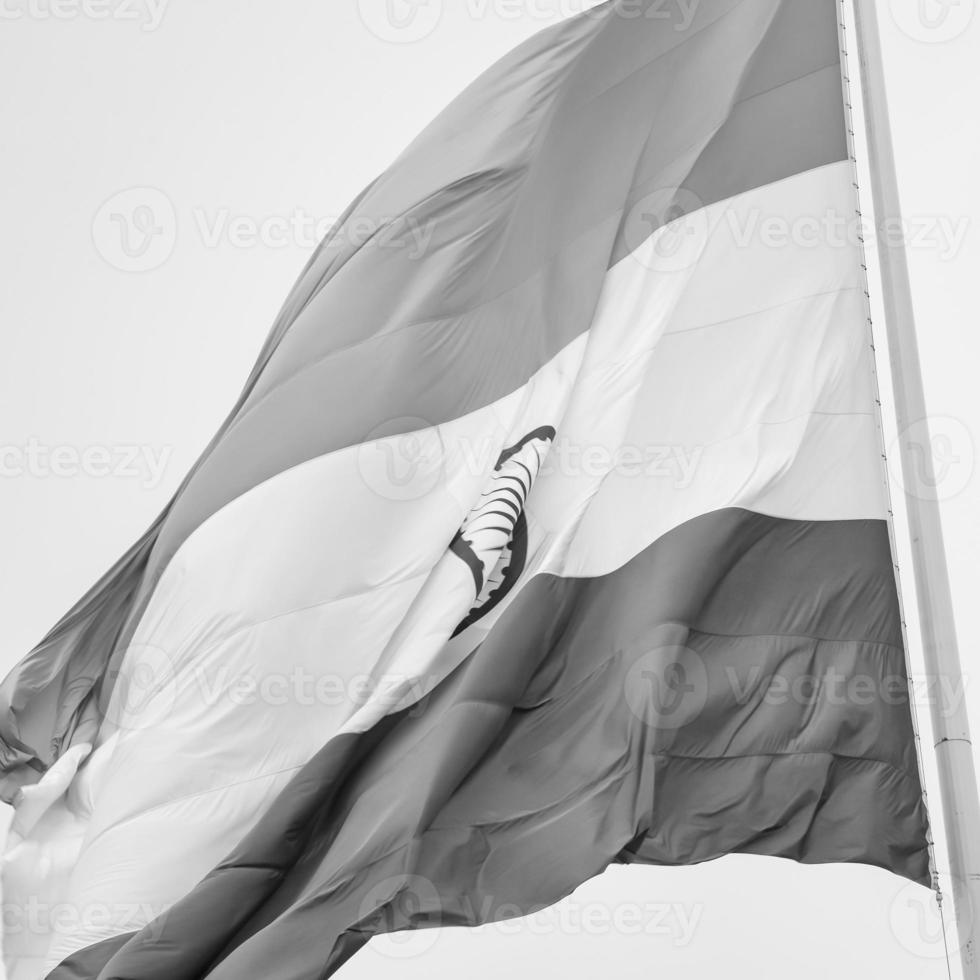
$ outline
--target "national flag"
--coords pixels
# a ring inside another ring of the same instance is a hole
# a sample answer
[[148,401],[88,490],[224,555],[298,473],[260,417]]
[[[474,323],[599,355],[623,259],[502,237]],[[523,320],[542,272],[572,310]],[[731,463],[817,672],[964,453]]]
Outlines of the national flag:
[[[47,931],[7,929],[12,979],[193,980],[327,978],[371,936],[398,929],[475,924],[547,907],[614,862],[685,865],[736,853],[873,864],[927,885],[931,870],[891,544],[861,246],[842,88],[837,0],[710,0],[680,24],[652,0],[614,0],[533,37],[472,84],[354,203],[315,254],[288,298],[235,408],[164,514],[5,681],[0,749],[6,794],[18,803],[4,868],[5,905],[69,906],[79,914]],[[423,228],[424,250],[396,247]]]

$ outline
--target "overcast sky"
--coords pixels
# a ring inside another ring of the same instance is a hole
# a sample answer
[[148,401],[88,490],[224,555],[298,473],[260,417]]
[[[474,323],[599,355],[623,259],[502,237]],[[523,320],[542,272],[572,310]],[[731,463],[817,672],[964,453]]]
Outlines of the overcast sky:
[[[0,446],[24,451],[17,471],[0,476],[0,666],[9,669],[159,512],[231,406],[281,302],[315,244],[318,234],[463,85],[518,41],[589,4],[576,0],[345,0],[0,0],[0,138],[3,142],[0,253]],[[946,974],[926,892],[880,871],[852,867],[805,868],[768,858],[733,858],[692,869],[616,868],[546,915],[472,932],[433,932],[369,947],[340,973],[345,979],[528,976],[647,978],[652,975],[812,980],[863,978],[871,972],[904,980],[938,980]],[[980,544],[975,447],[980,427],[979,346],[974,299],[980,264],[980,143],[976,124],[980,90],[980,23],[973,0],[879,0],[924,365],[942,481],[939,485],[974,728],[980,731],[980,682],[972,684],[980,649],[977,603]],[[144,250],[135,247],[147,219],[168,230]]]

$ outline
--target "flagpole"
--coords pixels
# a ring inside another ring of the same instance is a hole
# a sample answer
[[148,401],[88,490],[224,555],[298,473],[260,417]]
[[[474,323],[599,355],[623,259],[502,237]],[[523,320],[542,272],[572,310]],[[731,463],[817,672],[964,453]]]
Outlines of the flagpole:
[[936,486],[905,242],[886,232],[901,228],[900,199],[887,98],[876,0],[853,0],[858,45],[887,334],[896,409],[905,496],[926,672],[931,677],[955,682],[935,685],[936,693],[930,703],[956,915],[961,963],[965,980],[980,980],[980,959],[976,945],[980,939],[980,806],[966,706],[962,696],[962,673],[938,500],[915,488]]

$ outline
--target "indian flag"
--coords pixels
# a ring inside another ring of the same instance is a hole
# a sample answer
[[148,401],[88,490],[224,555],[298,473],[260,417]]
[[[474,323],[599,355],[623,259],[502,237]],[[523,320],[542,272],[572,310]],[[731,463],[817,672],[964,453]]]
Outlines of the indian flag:
[[681,866],[736,853],[871,864],[927,885],[931,872],[892,554],[857,206],[844,103],[836,0],[709,0],[677,23],[652,0],[612,0],[535,36],[474,82],[356,200],[301,273],[231,414],[163,514],[4,682],[0,750],[5,798],[17,806],[2,881],[7,907],[68,907],[79,912],[42,930],[10,930],[5,950],[12,980],[323,980],[375,934],[430,926],[473,925],[548,907],[615,862]]

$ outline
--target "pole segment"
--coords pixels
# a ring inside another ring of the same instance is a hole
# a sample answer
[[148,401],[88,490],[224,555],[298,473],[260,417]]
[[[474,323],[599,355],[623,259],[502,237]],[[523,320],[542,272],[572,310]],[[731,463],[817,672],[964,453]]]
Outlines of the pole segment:
[[857,34],[883,296],[913,563],[925,665],[928,676],[953,682],[935,686],[940,692],[930,700],[948,853],[950,860],[961,964],[965,980],[980,980],[980,803],[966,706],[962,696],[962,673],[938,500],[915,488],[936,487],[906,248],[895,230],[903,227],[883,63],[876,0],[853,0]]

